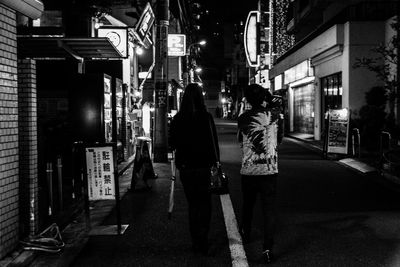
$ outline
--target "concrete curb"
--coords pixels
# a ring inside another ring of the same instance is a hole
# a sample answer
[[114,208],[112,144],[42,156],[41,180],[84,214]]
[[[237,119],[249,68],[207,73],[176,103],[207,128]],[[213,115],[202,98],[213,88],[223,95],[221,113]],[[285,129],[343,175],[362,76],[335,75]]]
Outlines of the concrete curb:
[[[343,158],[345,159],[340,159],[335,162],[342,165],[348,168],[356,171],[364,175],[374,173],[380,173],[382,178],[387,182],[396,185],[400,185],[400,177],[390,174],[386,172],[382,172],[373,166],[366,163],[361,160],[354,158]],[[322,148],[308,141],[291,135],[284,136],[294,141],[298,144],[308,148],[314,151],[322,153]]]

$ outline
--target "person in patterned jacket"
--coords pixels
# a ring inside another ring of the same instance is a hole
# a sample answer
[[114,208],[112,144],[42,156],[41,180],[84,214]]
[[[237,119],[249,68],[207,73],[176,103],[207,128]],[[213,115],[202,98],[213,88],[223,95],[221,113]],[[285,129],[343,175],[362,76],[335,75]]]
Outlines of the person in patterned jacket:
[[262,210],[264,221],[264,231],[263,254],[264,260],[268,263],[273,262],[273,255],[272,250],[274,241],[273,238],[275,223],[275,202],[278,168],[278,146],[281,142],[283,137],[283,116],[278,108],[274,104],[274,98],[269,91],[257,84],[253,84],[245,88],[244,94],[246,99],[250,104],[252,108],[246,111],[238,117],[238,139],[241,144],[242,152],[242,163],[240,172],[241,174],[243,200],[242,219],[240,230],[244,243],[250,242],[251,226],[253,214],[253,209],[256,202],[257,195],[261,196]]

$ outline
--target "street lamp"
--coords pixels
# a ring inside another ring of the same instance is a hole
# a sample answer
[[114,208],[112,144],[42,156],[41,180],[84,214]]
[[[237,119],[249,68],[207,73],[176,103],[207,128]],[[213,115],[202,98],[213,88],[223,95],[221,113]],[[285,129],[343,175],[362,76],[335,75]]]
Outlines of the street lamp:
[[195,70],[196,73],[201,73],[202,72],[202,68],[200,67],[196,67]]
[[190,83],[188,82],[192,82],[193,77],[192,73],[193,71],[189,60],[190,60],[191,51],[192,47],[197,46],[203,46],[207,44],[206,40],[199,40],[201,41],[190,44],[187,48],[186,54],[185,57],[186,64],[185,65],[186,69],[183,75],[184,75],[184,87],[185,87]]

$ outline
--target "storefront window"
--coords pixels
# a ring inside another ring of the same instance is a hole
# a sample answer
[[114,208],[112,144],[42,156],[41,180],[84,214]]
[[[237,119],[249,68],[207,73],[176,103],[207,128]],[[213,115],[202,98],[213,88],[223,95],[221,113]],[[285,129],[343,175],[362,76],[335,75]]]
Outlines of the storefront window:
[[325,77],[321,79],[321,88],[324,94],[323,101],[323,107],[325,112],[326,112],[330,109],[337,109],[342,108],[342,93],[343,95],[342,86],[342,77],[341,73],[337,73],[332,75]]
[[314,107],[315,97],[313,84],[309,84],[294,88],[294,131],[299,133],[314,134]]

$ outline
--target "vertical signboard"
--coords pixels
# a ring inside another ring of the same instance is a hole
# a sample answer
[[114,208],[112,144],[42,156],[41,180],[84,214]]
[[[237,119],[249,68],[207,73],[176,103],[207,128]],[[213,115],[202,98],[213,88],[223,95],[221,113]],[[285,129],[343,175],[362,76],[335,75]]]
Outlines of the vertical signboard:
[[135,26],[135,32],[134,32],[142,44],[147,48],[149,47],[146,44],[146,39],[150,32],[151,28],[153,25],[155,20],[155,16],[153,11],[149,3],[148,2],[138,22]]
[[111,77],[107,75],[104,75],[104,132],[105,142],[111,142],[112,140],[112,111],[111,90]]
[[329,109],[328,133],[327,140],[328,141],[327,146],[327,153],[347,154],[348,150],[348,143],[349,121],[349,113],[347,107],[342,109]]
[[260,48],[259,46],[260,42],[259,29],[260,13],[257,11],[250,11],[246,21],[244,37],[244,44],[247,61],[250,67],[258,67],[260,64]]
[[88,147],[85,149],[86,159],[87,180],[88,186],[88,194],[89,200],[96,200],[115,199],[116,194],[115,190],[114,163],[113,146],[100,146],[98,147]]

